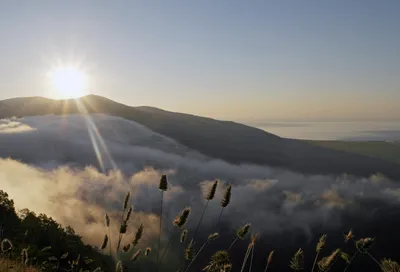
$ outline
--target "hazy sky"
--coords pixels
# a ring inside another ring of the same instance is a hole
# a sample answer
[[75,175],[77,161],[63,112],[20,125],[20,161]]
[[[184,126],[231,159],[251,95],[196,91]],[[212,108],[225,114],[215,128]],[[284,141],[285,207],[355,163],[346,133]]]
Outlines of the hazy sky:
[[91,78],[88,91],[131,105],[149,105],[171,110],[227,119],[400,119],[400,0],[385,0],[277,1],[140,1],[0,1],[0,99],[35,95],[53,97],[58,96],[49,86],[45,74],[58,62],[78,64]]

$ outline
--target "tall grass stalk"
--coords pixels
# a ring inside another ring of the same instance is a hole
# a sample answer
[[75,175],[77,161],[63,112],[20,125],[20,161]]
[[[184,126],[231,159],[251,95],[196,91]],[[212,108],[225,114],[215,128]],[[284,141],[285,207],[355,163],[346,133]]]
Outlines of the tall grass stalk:
[[249,256],[251,250],[251,246],[249,243],[249,246],[247,248],[244,259],[242,264],[241,271],[242,272],[243,272]]
[[[128,192],[125,198],[123,208],[123,212],[121,216],[120,227],[119,237],[117,247],[117,251],[119,250],[123,237],[123,236],[126,232],[127,228],[127,220],[124,219],[126,211],[127,211],[131,192]],[[128,217],[127,219],[129,219]]]
[[159,230],[159,235],[157,251],[157,272],[159,269],[159,256],[161,248],[160,249],[161,245],[162,227],[163,209],[163,202],[164,192],[167,191],[168,187],[168,180],[166,175],[162,175],[159,185],[159,190],[161,191],[160,210]]
[[316,255],[313,264],[311,272],[314,272],[315,267],[320,253],[322,249],[323,249],[326,244],[326,239],[327,235],[325,234],[320,237],[316,247]]
[[189,264],[186,269],[185,272],[187,272],[190,267],[196,259],[198,256],[206,246],[207,244],[208,246],[209,242],[215,240],[219,238],[219,234],[218,233],[214,233],[210,235],[209,235],[207,239],[194,257]]
[[111,258],[112,255],[112,249],[111,232],[110,223],[110,219],[108,215],[109,214],[105,214],[105,220],[106,226],[108,230],[108,238],[109,250],[109,254]]
[[251,225],[249,222],[242,227],[237,230],[235,239],[233,241],[227,250],[228,252],[231,249],[238,239],[239,239],[243,240],[245,236],[248,232],[250,229]]
[[225,208],[229,205],[231,197],[231,193],[232,185],[228,185],[228,186],[225,191],[223,198],[221,200],[221,211],[218,218],[217,223],[215,228],[217,228],[218,227],[223,213]]
[[274,254],[274,250],[273,250],[269,253],[266,266],[264,270],[264,272],[267,272],[269,266],[272,261],[272,259]]
[[[187,221],[191,211],[191,209],[190,207],[186,207],[175,219],[173,222],[174,227],[181,229],[186,225]],[[173,234],[172,232],[169,236],[166,247],[164,249],[160,259],[159,258],[159,263],[162,262],[163,258],[167,252],[171,241],[172,239]]]
[[207,201],[202,212],[201,216],[196,228],[193,236],[193,240],[195,240],[197,233],[199,229],[204,216],[206,210],[209,203],[209,201],[213,199],[215,195],[218,183],[218,181],[215,181],[211,186],[205,198]]

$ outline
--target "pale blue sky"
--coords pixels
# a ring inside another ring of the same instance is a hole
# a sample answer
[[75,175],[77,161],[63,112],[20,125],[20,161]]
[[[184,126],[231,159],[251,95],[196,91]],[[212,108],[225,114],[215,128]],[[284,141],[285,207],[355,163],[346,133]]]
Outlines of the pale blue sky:
[[400,119],[400,0],[336,0],[218,1],[67,1],[0,1],[0,99],[35,95],[56,97],[44,76],[56,61],[79,63],[92,79],[88,91],[131,105],[148,105],[176,111],[234,120],[249,119],[299,120],[312,119]]

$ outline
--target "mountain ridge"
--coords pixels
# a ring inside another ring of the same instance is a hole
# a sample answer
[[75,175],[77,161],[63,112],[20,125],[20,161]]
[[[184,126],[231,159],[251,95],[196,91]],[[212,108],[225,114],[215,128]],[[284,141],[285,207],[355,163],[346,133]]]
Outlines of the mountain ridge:
[[332,150],[322,147],[313,145],[305,141],[283,138],[259,129],[231,121],[223,121],[199,116],[168,111],[152,107],[144,106],[134,107],[123,104],[98,95],[89,95],[77,99],[57,100],[40,97],[30,97],[9,99],[0,101],[0,118],[4,118],[54,114],[57,115],[82,113],[82,109],[88,113],[101,113],[120,117],[137,122],[158,133],[166,136],[190,148],[210,157],[220,159],[237,164],[247,163],[284,168],[307,174],[341,174],[346,173],[360,176],[371,175],[378,172],[393,178],[400,178],[400,167],[396,164],[379,159],[338,150]]

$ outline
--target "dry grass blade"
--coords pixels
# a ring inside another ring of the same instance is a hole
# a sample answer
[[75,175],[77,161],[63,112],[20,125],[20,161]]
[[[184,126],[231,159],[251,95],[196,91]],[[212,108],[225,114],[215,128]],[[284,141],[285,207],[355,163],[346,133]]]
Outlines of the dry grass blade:
[[272,250],[269,254],[268,257],[267,262],[269,265],[272,261],[275,251],[276,250]]
[[292,258],[290,262],[290,268],[291,268],[296,271],[303,270],[304,268],[304,254],[302,249],[300,248],[295,254]]

